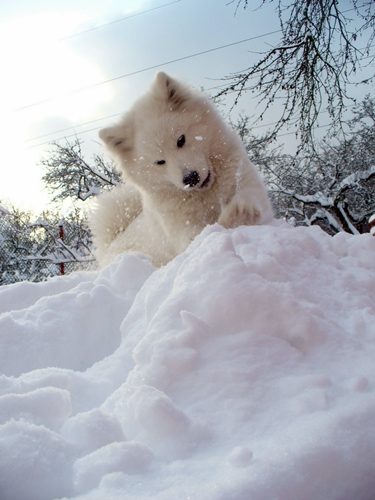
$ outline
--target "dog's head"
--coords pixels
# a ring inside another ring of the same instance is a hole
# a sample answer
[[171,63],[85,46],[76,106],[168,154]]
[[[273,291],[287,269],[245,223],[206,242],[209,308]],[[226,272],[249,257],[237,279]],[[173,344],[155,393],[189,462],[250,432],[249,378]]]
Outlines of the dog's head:
[[140,98],[117,125],[101,130],[99,135],[115,158],[119,169],[123,172],[126,178],[145,190],[171,189],[171,184],[182,191],[198,191],[208,189],[213,185],[215,175],[212,159],[214,148],[213,142],[221,140],[217,122],[217,113],[207,97],[192,90],[164,73],[158,73],[147,94]]

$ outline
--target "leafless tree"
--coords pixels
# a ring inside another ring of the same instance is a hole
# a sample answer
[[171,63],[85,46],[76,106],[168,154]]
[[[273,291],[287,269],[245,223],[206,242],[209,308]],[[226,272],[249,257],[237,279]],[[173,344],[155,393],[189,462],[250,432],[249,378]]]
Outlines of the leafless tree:
[[[375,33],[375,4],[373,0],[295,0],[261,0],[260,7],[267,3],[275,3],[281,30],[281,38],[279,43],[262,54],[256,63],[244,70],[223,79],[228,84],[216,97],[235,93],[235,105],[245,91],[252,91],[261,106],[261,111],[256,121],[263,119],[264,115],[271,105],[278,101],[282,106],[277,122],[269,134],[268,139],[274,139],[285,124],[296,126],[302,147],[313,143],[313,129],[323,108],[327,109],[333,129],[340,127],[347,102],[353,101],[347,87],[351,84],[368,83],[373,77],[361,81],[356,79],[360,69],[373,63],[375,55],[372,49]],[[236,4],[236,11],[241,6],[248,9],[252,4],[256,8],[255,2],[250,0],[232,0],[229,4]]]
[[44,166],[46,171],[42,179],[47,189],[52,196],[52,202],[60,202],[68,198],[85,201],[90,197],[99,194],[101,190],[110,188],[121,183],[121,179],[120,175],[114,168],[114,164],[105,162],[101,156],[95,155],[92,160],[92,164],[88,163],[83,156],[81,145],[82,141],[78,138],[72,143],[66,141],[65,145],[57,142],[52,143],[52,149],[47,156],[40,160],[40,164]]

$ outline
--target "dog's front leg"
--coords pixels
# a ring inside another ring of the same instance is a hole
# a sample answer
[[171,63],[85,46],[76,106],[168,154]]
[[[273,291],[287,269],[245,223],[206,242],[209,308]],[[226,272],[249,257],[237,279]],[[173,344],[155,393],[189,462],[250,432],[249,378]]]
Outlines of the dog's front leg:
[[252,193],[248,190],[242,190],[236,193],[230,201],[225,205],[224,205],[219,218],[218,223],[227,228],[234,228],[243,225],[254,225],[260,223],[262,209],[261,204],[252,199]]

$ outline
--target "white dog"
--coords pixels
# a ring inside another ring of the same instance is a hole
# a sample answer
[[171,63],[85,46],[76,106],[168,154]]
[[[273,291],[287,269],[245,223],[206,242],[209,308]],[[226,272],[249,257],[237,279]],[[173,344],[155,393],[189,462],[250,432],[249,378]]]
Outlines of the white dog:
[[255,167],[249,160],[240,138],[223,120],[207,96],[191,89],[163,73],[158,73],[154,82],[148,92],[138,100],[117,125],[101,130],[99,135],[106,145],[126,183],[100,196],[91,218],[91,223],[98,260],[102,266],[114,260],[117,255],[126,251],[134,251],[150,255],[155,266],[163,265],[185,250],[206,225],[217,222],[227,228],[264,223],[272,219],[272,211],[265,187]]

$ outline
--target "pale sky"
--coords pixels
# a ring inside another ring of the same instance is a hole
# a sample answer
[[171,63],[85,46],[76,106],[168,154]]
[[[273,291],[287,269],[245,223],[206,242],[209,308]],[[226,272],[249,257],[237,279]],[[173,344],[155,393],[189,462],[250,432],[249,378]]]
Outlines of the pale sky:
[[[0,200],[8,200],[20,207],[38,212],[47,206],[49,198],[41,183],[43,168],[37,164],[41,157],[48,155],[49,142],[76,134],[85,141],[84,152],[88,161],[93,153],[102,151],[98,141],[98,130],[114,122],[116,117],[130,107],[135,98],[147,89],[156,72],[162,70],[212,94],[218,91],[214,88],[224,84],[218,79],[249,67],[258,57],[256,53],[265,50],[278,41],[278,34],[262,36],[280,29],[273,4],[256,11],[239,9],[235,16],[235,3],[228,5],[228,0],[91,0],[0,0],[0,53],[1,67],[0,90],[0,141],[2,156],[0,183]],[[237,111],[249,115],[256,113],[256,103],[249,94],[241,101]]]

